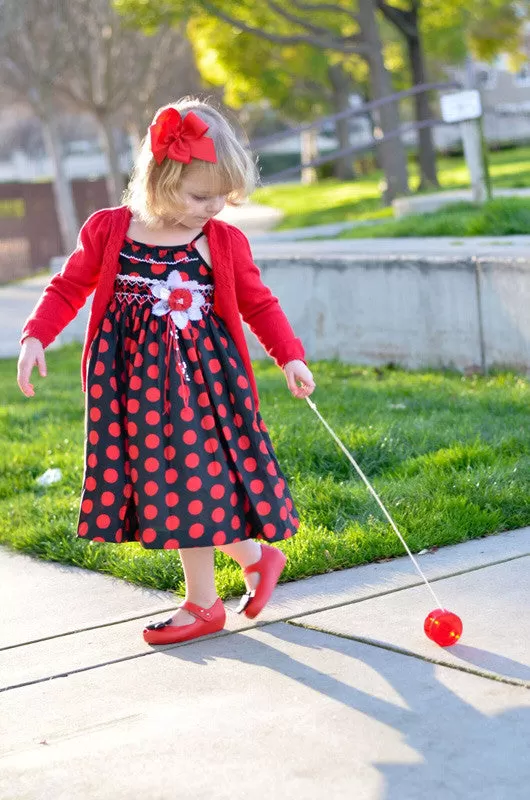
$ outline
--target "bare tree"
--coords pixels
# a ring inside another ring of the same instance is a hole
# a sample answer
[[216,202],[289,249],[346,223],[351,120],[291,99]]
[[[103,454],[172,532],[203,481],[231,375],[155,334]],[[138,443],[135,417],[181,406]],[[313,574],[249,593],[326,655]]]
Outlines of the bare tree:
[[71,187],[65,172],[60,139],[57,124],[59,109],[53,84],[66,66],[66,61],[62,46],[64,30],[56,16],[57,0],[22,0],[17,4],[4,1],[0,8],[1,35],[0,40],[0,78],[5,88],[15,99],[23,98],[31,107],[40,120],[47,151],[53,164],[54,174],[53,187],[63,244],[68,251],[75,247],[78,228],[78,222]]

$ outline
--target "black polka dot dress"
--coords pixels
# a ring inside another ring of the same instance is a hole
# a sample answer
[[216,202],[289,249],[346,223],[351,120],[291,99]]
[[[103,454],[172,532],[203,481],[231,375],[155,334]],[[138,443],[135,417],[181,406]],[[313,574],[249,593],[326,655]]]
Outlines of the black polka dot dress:
[[85,467],[77,530],[77,536],[99,542],[118,543],[135,540],[146,548],[167,549],[228,544],[253,538],[276,542],[293,536],[300,523],[286,480],[279,466],[266,427],[255,404],[242,359],[222,319],[213,312],[215,290],[213,273],[194,245],[201,234],[188,244],[170,247],[153,246],[125,237],[113,295],[91,345],[87,369]]

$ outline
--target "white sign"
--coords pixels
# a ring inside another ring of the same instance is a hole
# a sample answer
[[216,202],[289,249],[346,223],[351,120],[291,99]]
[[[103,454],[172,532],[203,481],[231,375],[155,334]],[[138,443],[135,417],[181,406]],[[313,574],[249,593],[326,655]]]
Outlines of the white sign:
[[460,92],[441,96],[440,101],[442,117],[445,123],[455,123],[480,118],[482,114],[480,95],[479,90],[467,90]]

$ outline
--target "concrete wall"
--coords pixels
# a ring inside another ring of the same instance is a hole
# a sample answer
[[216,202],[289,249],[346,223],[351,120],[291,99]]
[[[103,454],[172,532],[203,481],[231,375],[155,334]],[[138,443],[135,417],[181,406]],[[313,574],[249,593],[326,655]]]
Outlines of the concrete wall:
[[[263,280],[277,296],[296,334],[304,343],[308,361],[338,359],[348,363],[381,365],[391,362],[411,368],[432,367],[451,367],[461,370],[509,366],[530,374],[530,259],[422,257],[371,257],[335,256],[329,259],[291,258],[257,258]],[[90,302],[59,338],[57,344],[83,339]],[[269,359],[262,346],[246,324],[244,328],[252,359]]]
[[[349,363],[380,365],[391,362],[412,368],[445,366],[463,370],[480,367],[509,366],[530,373],[530,260],[508,259],[356,257],[334,257],[327,260],[291,259],[258,259],[264,281],[279,298],[295,332],[303,341],[309,360],[336,358]],[[262,358],[265,352],[255,336],[248,330],[247,337],[252,358]]]

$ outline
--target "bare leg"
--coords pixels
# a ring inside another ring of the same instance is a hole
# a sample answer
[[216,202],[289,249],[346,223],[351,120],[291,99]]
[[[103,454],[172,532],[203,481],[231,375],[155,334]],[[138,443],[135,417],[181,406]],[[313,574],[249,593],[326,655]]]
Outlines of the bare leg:
[[[249,539],[249,540],[232,544],[218,546],[218,549],[235,559],[243,569],[248,566],[255,563],[261,559],[261,549],[260,544],[257,540]],[[259,573],[252,573],[248,576],[245,576],[245,583],[248,590],[256,589],[259,581]]]
[[[183,566],[186,585],[186,599],[204,608],[210,608],[215,602],[217,597],[214,574],[214,547],[196,547],[194,548],[181,548],[179,552]],[[178,609],[172,619],[172,625],[185,625],[190,624],[196,619],[184,609]]]

